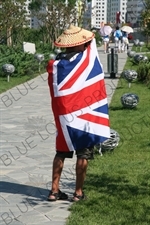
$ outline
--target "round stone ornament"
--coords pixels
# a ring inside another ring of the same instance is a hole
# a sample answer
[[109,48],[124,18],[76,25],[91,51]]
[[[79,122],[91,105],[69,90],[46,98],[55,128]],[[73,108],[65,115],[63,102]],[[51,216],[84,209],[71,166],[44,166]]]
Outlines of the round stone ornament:
[[37,58],[38,62],[42,62],[44,59],[44,55],[42,54],[36,54],[35,57],[36,60]]
[[57,54],[61,53],[61,50],[57,48],[56,50],[55,48],[55,53]]
[[138,44],[140,47],[144,46],[145,43],[141,41],[140,40]]
[[141,54],[137,54],[135,55],[134,56],[134,60],[137,64],[138,63],[143,60],[143,57],[145,57]]
[[122,72],[122,76],[128,81],[131,82],[136,79],[138,75],[136,71],[134,70],[125,70]]
[[102,152],[112,150],[118,146],[120,140],[120,136],[117,131],[113,130],[115,129],[110,129],[110,138],[108,139],[103,142],[102,142],[101,146],[101,150]]
[[127,53],[128,57],[133,58],[135,56],[136,52],[134,51],[128,51]]
[[147,56],[143,56],[142,62],[146,62],[145,63],[149,62],[149,60]]
[[121,100],[122,105],[126,108],[130,108],[131,109],[136,107],[139,101],[139,99],[138,95],[131,93],[124,93],[126,94],[122,95],[120,100]]
[[2,67],[3,72],[7,74],[11,74],[15,71],[15,67],[11,64],[4,64]]
[[135,46],[138,46],[140,41],[138,40],[140,39],[136,39],[133,41]]
[[51,59],[55,60],[56,56],[54,53],[51,53],[50,55],[50,59]]

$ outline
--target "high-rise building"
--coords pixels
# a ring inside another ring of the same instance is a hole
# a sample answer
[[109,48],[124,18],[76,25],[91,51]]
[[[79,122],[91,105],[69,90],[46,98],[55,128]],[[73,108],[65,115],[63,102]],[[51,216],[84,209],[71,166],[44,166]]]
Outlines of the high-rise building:
[[31,26],[31,14],[28,8],[29,4],[31,1],[30,0],[26,0],[25,5],[24,3],[24,8],[26,11],[26,16],[27,24],[30,28]]
[[117,14],[119,17],[120,23],[124,23],[126,18],[127,2],[127,0],[108,0],[107,17],[107,22],[116,23],[117,23]]
[[90,29],[91,27],[91,2],[87,2],[86,4],[86,8],[83,16],[83,27],[87,29]]
[[94,27],[99,27],[101,22],[107,23],[111,23],[116,24],[117,22],[117,12],[119,16],[120,23],[124,23],[126,19],[127,1],[128,0],[92,0],[92,5],[91,22],[91,26]]
[[107,22],[107,0],[92,0],[91,7],[91,27],[100,27],[100,23],[103,22]]
[[[89,23],[92,27],[100,27],[101,22],[114,24],[121,23],[129,22],[133,24],[137,24],[140,20],[140,16],[141,12],[144,7],[144,5],[143,0],[90,0],[92,1],[87,4],[87,9],[83,23],[84,27],[89,27]],[[25,6],[26,8],[27,14],[27,18],[29,22],[29,26],[32,28],[37,28],[39,25],[40,21],[38,21],[36,17],[32,17],[31,14],[30,10],[28,9],[28,5],[33,1],[31,0],[26,0]],[[43,13],[46,8],[44,9],[43,7]],[[77,0],[78,3],[81,0]],[[68,2],[68,0],[65,1]]]
[[140,23],[140,19],[141,13],[144,8],[144,1],[140,0],[128,0],[127,7],[127,13],[126,18],[127,22],[129,22],[135,26],[138,26]]
[[[42,22],[37,19],[37,17],[33,16],[32,15],[28,7],[29,7],[29,4],[33,1],[31,0],[26,0],[24,7],[24,9],[25,9],[27,13],[26,14],[26,18],[28,22],[28,26],[31,28],[37,28],[42,25]],[[46,13],[46,9],[45,7],[41,7],[40,12],[40,13],[43,12],[41,13]]]

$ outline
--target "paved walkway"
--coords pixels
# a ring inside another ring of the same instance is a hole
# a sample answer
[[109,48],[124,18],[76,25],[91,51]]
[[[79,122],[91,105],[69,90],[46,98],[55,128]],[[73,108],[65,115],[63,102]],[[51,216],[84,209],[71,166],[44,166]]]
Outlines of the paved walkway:
[[[0,95],[0,120],[1,124],[0,133],[0,166],[1,170],[0,201],[1,206],[0,211],[0,225],[34,225],[64,225],[67,217],[69,216],[68,207],[72,204],[68,201],[47,202],[46,200],[51,184],[52,163],[55,152],[55,132],[56,132],[50,105],[50,100],[47,82],[47,72],[38,77],[14,88]],[[76,156],[73,160],[66,159],[61,181],[61,190],[66,191],[71,197],[74,190],[75,178],[75,162]],[[110,79],[107,73],[107,54],[103,54],[103,50],[102,46],[99,50],[100,58],[104,68],[106,75],[105,79],[108,97],[108,101],[110,102],[118,81],[118,78]],[[119,53],[119,69],[118,74],[121,73],[125,63],[127,55],[124,53]]]

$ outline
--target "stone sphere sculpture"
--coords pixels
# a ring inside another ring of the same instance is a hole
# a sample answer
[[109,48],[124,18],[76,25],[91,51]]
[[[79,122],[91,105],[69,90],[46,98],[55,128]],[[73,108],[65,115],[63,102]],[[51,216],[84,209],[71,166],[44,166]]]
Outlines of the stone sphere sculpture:
[[135,94],[131,93],[127,93],[123,95],[122,95],[120,100],[121,100],[122,105],[126,108],[130,108],[131,109],[136,107],[139,101],[139,97]]
[[11,74],[15,71],[15,67],[11,64],[4,64],[2,67],[3,72],[7,74]]
[[139,41],[138,45],[141,47],[145,44],[144,42],[140,41]]
[[139,39],[136,39],[133,41],[135,46],[138,46],[139,42],[140,42]]
[[137,54],[134,56],[134,60],[137,64],[138,63],[143,60],[143,57],[145,57],[141,54]]
[[44,55],[42,54],[36,54],[35,56],[35,60],[36,58],[40,64],[44,59]]
[[140,51],[141,51],[143,46],[144,46],[145,43],[141,41],[137,44],[140,46]]
[[15,69],[14,65],[10,64],[5,64],[2,66],[2,71],[7,75],[7,79],[8,83],[10,79],[10,75],[15,71]]
[[59,49],[55,49],[55,53],[57,54],[61,53],[61,50]]
[[53,53],[50,54],[50,59],[55,59],[56,57],[57,56]]
[[132,70],[126,70],[122,72],[122,76],[129,82],[131,82],[136,79],[138,75],[136,71]]
[[133,58],[135,56],[136,52],[134,51],[128,51],[127,53],[128,57]]
[[147,56],[143,56],[142,62],[146,62],[145,63],[149,62],[149,60]]
[[107,151],[112,150],[118,146],[120,140],[120,136],[117,131],[113,130],[115,129],[110,129],[110,138],[106,140],[103,142],[102,141],[101,147],[101,151],[103,152]]

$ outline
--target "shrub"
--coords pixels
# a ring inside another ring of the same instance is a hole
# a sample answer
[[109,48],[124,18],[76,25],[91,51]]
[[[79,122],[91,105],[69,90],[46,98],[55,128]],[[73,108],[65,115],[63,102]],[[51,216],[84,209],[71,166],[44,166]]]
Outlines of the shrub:
[[138,77],[138,81],[146,83],[149,87],[150,85],[150,61],[149,63],[145,63],[142,62],[138,65],[137,69]]
[[[26,76],[24,75],[31,76],[39,73],[39,64],[37,60],[35,59],[34,54],[30,54],[25,52],[24,53],[21,46],[12,48],[13,47],[8,47],[5,45],[0,45],[0,77],[5,77],[6,75],[2,70],[2,66],[5,64],[10,64],[14,65],[15,69],[14,74],[13,72],[12,76],[17,77]],[[44,54],[44,61],[42,62],[40,68],[42,73],[46,71],[46,66],[49,59],[50,51],[50,49],[48,45],[45,45],[45,47],[42,45],[38,46],[38,52]]]

